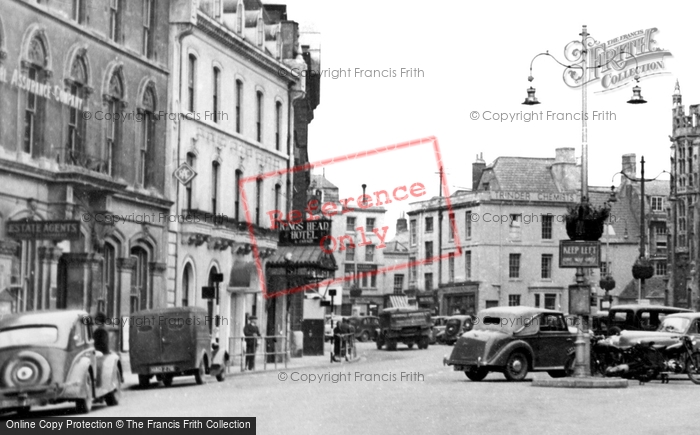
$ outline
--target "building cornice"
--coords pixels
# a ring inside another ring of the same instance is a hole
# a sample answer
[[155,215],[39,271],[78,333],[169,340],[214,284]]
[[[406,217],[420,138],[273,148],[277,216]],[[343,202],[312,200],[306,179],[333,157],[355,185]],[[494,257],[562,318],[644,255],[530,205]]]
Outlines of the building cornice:
[[212,38],[258,65],[280,79],[289,83],[295,83],[300,82],[300,78],[295,76],[291,68],[263,53],[258,48],[224,27],[201,11],[198,11],[197,22],[196,28],[200,30],[208,36]]

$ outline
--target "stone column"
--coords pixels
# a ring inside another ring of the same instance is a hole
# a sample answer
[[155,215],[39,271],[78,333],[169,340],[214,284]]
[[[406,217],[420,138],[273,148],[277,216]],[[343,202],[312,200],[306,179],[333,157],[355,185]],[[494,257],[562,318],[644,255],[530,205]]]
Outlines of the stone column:
[[165,274],[167,267],[167,263],[149,262],[149,278],[150,276],[149,289],[150,294],[149,298],[151,302],[151,308],[157,308],[166,307],[167,291],[165,279]]
[[47,309],[57,309],[57,269],[58,261],[62,254],[62,250],[54,246],[43,246],[39,248],[39,255],[41,267],[41,276],[42,280],[40,285],[41,303],[42,308]]

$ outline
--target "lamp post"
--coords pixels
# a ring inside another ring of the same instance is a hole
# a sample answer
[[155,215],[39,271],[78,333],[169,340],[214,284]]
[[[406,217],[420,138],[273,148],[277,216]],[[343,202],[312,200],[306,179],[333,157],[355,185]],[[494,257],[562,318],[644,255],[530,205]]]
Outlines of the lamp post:
[[[622,51],[609,60],[605,64],[588,66],[588,58],[589,35],[586,25],[582,25],[581,41],[574,40],[570,44],[580,44],[580,48],[576,52],[579,56],[576,63],[567,65],[558,60],[548,52],[538,54],[531,61],[530,68],[529,83],[534,80],[532,71],[534,60],[541,55],[548,56],[567,69],[581,69],[582,109],[582,139],[581,162],[581,195],[580,210],[588,209],[588,141],[587,118],[587,83],[588,69],[600,68],[610,63],[617,57],[626,54],[633,58],[636,64],[635,73],[639,70],[636,58],[630,53]],[[574,377],[586,377],[590,375],[590,354],[584,350],[589,341],[588,334],[583,332],[582,328],[578,328],[577,338],[575,343],[576,361],[574,373]],[[522,104],[527,105],[533,105],[540,104],[535,95],[535,90],[531,85],[527,90],[527,97]],[[642,104],[647,102],[641,97],[641,90],[637,84],[633,89],[633,96],[627,103],[634,104]],[[577,268],[576,277],[576,283],[579,289],[587,285],[583,268]],[[578,323],[583,326],[583,314],[579,314]],[[637,73],[635,79],[638,84],[639,78]]]

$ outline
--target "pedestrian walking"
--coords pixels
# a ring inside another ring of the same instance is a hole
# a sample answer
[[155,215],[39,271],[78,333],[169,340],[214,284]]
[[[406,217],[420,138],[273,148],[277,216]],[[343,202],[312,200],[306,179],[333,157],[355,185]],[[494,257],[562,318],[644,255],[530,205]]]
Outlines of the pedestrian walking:
[[245,340],[246,344],[246,359],[245,370],[255,370],[255,355],[258,341],[258,337],[261,337],[259,330],[256,324],[257,318],[256,316],[250,316],[248,319],[248,324],[244,328],[243,332],[246,338]]

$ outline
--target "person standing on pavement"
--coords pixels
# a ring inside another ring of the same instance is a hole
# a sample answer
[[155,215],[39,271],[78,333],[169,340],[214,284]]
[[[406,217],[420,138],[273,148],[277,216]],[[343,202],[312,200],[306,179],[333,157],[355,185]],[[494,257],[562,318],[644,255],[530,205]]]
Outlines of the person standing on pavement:
[[261,337],[259,330],[256,324],[257,318],[256,316],[249,316],[248,323],[244,328],[243,332],[246,338],[245,340],[246,344],[246,359],[245,370],[255,370],[255,355],[258,341],[257,337]]

